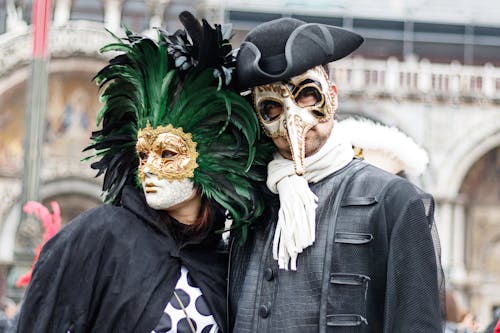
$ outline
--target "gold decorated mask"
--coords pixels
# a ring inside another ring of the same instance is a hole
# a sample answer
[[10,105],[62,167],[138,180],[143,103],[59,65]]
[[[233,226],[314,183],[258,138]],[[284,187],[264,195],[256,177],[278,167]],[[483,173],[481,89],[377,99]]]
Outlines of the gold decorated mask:
[[199,155],[196,151],[196,142],[192,141],[191,134],[183,132],[182,128],[175,128],[170,125],[153,128],[149,124],[144,128],[139,130],[136,148],[140,161],[139,168],[139,179],[143,182],[146,173],[155,174],[159,179],[176,180],[180,180],[186,178],[192,178],[197,167],[196,159]]
[[[305,153],[305,140],[307,132],[317,124],[328,121],[332,118],[336,108],[336,94],[331,94],[331,87],[325,71],[321,66],[317,66],[300,75],[291,78],[285,81],[258,86],[253,89],[254,106],[257,111],[260,122],[266,134],[274,138],[281,136],[287,138],[290,145],[292,157],[294,161],[297,175],[302,175],[305,171],[304,163]],[[308,101],[304,107],[303,101]]]

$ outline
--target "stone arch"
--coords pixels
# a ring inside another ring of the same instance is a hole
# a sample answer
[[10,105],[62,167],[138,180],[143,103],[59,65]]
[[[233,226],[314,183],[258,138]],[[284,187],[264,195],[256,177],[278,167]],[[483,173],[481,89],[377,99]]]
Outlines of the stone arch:
[[[42,202],[58,196],[62,196],[79,195],[88,198],[98,204],[100,200],[101,187],[97,181],[73,177],[65,178],[55,179],[46,183],[41,187],[40,196],[40,201]],[[21,204],[17,199],[6,212],[4,221],[0,226],[0,242],[2,245],[2,250],[0,253],[0,262],[13,262],[15,252],[17,235],[19,227],[20,221]]]
[[[102,23],[85,21],[72,21],[60,26],[52,25],[49,34],[49,43],[50,59],[48,71],[50,76],[70,77],[75,86],[73,77],[80,77],[90,85],[92,76],[105,65],[107,58],[113,54],[103,55],[99,53],[99,48],[112,41],[110,34],[106,32]],[[72,164],[69,159],[45,163],[41,178],[45,180],[40,192],[42,202],[53,199],[60,200],[71,200],[69,207],[76,207],[81,206],[84,210],[90,205],[99,203],[100,187],[99,182],[91,179],[90,171],[80,165],[78,157]],[[31,45],[32,37],[27,27],[0,35],[0,109],[5,110],[7,101],[20,99],[21,103],[25,100],[23,92],[29,73],[29,64],[31,60]],[[3,203],[0,207],[0,267],[9,267],[15,262],[9,274],[10,278],[16,276],[15,272],[17,265],[29,267],[32,257],[18,257],[19,244],[21,203],[19,203],[20,183],[16,180],[19,175],[19,168],[13,168],[11,173],[3,174],[4,178],[1,188],[5,195]],[[12,289],[12,278],[8,283],[7,292],[17,300],[20,296],[19,291]],[[21,113],[15,113],[16,118],[24,115],[21,108]],[[65,90],[74,88],[65,84]],[[62,212],[63,218],[68,209]],[[78,209],[71,209],[75,214]]]
[[[64,156],[72,157],[76,166],[83,156],[78,155],[80,151],[87,144],[91,131],[96,129],[95,124],[96,115],[101,106],[97,97],[98,87],[92,82],[92,78],[99,69],[103,67],[104,62],[98,59],[84,58],[70,58],[56,59],[50,63],[50,73],[48,82],[49,92],[45,117],[46,123],[44,139],[45,147],[45,159],[54,156],[60,158]],[[0,108],[2,112],[3,122],[0,123],[0,174],[5,177],[20,177],[22,162],[22,145],[24,132],[25,104],[25,97],[28,72],[26,68],[20,68],[7,77],[0,78]],[[0,208],[0,216],[5,213],[6,202]],[[55,174],[53,169],[43,173]],[[56,164],[57,169],[61,169],[61,163]],[[65,160],[63,164],[69,164]]]
[[468,172],[475,162],[492,149],[500,145],[500,122],[496,119],[487,119],[475,128],[469,130],[464,136],[468,140],[463,140],[461,144],[456,144],[452,150],[448,154],[447,162],[440,170],[437,179],[436,194],[445,198],[455,198],[458,194],[461,186]]
[[[104,59],[84,57],[76,55],[74,57],[68,58],[52,59],[49,64],[49,74],[56,73],[66,73],[70,72],[83,73],[92,73],[93,76],[105,65]],[[22,66],[2,77],[0,75],[0,96],[20,85],[25,84],[28,78],[28,66]]]
[[[492,235],[485,237],[485,241],[482,245],[479,251],[479,266],[482,272],[486,271],[488,275],[485,277],[488,279],[492,279],[492,275],[497,275],[500,271],[500,267],[497,266],[500,256],[500,232],[497,232]],[[484,269],[487,268],[493,268],[494,269]]]
[[482,145],[487,151],[481,154],[479,150],[470,155],[472,160],[476,155],[480,155],[466,172],[459,190],[459,199],[463,208],[462,224],[463,244],[465,248],[464,266],[468,272],[468,287],[465,292],[470,300],[471,306],[482,309],[481,313],[483,323],[492,319],[489,314],[500,302],[500,293],[497,288],[500,281],[500,232],[497,228],[500,224],[500,195],[498,191],[500,180],[498,169],[500,165],[500,146],[498,142],[500,134],[496,133],[489,138],[493,139],[488,144],[494,147],[488,149],[487,145]]
[[[107,58],[99,53],[99,49],[106,44],[112,41],[112,37],[106,32],[102,23],[83,21],[70,21],[62,26],[52,26],[49,35],[49,44],[50,58],[57,59],[73,57],[79,57],[95,59],[103,59]],[[27,66],[31,60],[31,45],[32,37],[27,27],[23,30],[9,33],[0,36],[0,77],[1,79],[22,68]]]
[[[79,75],[83,73],[90,79],[105,63],[107,56],[100,55],[98,50],[113,39],[105,30],[102,23],[84,21],[70,22],[60,26],[51,26],[49,37],[49,47],[51,60],[49,64],[49,74],[64,73]],[[32,37],[27,27],[26,28],[6,33],[0,36],[0,96],[15,92],[26,83],[29,73],[29,64],[31,60],[31,45]],[[12,189],[12,194],[9,201],[0,212],[2,219],[0,223],[0,242],[2,246],[0,253],[0,262],[12,260],[15,238],[18,226],[20,207],[16,200],[19,191],[17,184]],[[99,186],[94,184],[95,189],[88,194],[83,181],[77,181],[78,178],[68,178],[64,175],[54,175],[53,171],[42,188],[41,196],[42,200],[51,196],[50,192],[60,184],[63,179],[73,185],[67,187],[71,193],[84,195],[94,198],[99,196]],[[5,98],[1,98],[0,107],[4,104]],[[89,185],[94,183],[86,181]]]

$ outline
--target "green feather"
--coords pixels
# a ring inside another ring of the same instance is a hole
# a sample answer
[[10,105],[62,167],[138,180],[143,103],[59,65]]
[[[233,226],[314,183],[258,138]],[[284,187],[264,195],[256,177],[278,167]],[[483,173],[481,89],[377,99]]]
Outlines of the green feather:
[[[126,38],[121,39],[112,34],[113,42],[101,48],[101,52],[119,52],[94,78],[101,90],[100,100],[103,104],[97,115],[97,124],[103,128],[93,133],[92,142],[86,150],[93,150],[92,155],[84,159],[94,158],[99,159],[91,165],[98,170],[98,174],[104,173],[103,193],[106,201],[115,204],[119,204],[124,183],[140,185],[137,180],[138,157],[135,148],[138,130],[150,123],[153,127],[171,125],[190,133],[197,144],[198,158],[193,180],[204,196],[218,203],[233,216],[233,228],[239,231],[242,238],[246,239],[249,225],[264,212],[264,203],[259,194],[259,188],[265,180],[265,166],[272,156],[272,144],[260,140],[260,128],[256,114],[251,105],[236,92],[225,86],[221,76],[214,77],[215,68],[200,69],[193,67],[184,72],[175,66],[175,59],[168,53],[169,39],[159,32],[159,43],[125,29]],[[221,37],[219,43],[225,43]]]

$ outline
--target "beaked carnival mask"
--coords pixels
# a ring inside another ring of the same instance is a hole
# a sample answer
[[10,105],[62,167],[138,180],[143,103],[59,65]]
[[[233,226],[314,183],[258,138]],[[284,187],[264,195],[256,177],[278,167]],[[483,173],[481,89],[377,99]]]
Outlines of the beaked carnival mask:
[[[330,91],[332,90],[327,75],[322,66],[316,66],[302,74],[285,81],[258,86],[253,89],[254,106],[257,111],[260,122],[266,134],[273,138],[282,136],[288,139],[297,175],[303,175],[305,171],[304,163],[305,153],[305,142],[306,134],[311,128],[320,123],[329,121],[333,117],[336,107],[336,98]],[[301,107],[298,102],[302,99],[315,101],[310,105]]]

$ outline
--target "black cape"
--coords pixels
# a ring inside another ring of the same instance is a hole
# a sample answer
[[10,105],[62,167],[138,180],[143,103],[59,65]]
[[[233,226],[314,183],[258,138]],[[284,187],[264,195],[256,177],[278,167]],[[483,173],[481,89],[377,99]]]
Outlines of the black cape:
[[[159,212],[148,207],[142,191],[132,187],[124,188],[122,206],[103,205],[80,215],[65,227],[45,245],[34,270],[31,282],[26,293],[17,332],[151,332],[159,321],[166,305],[170,300],[180,273],[181,264],[187,267],[194,281],[201,289],[221,331],[226,332],[226,292],[227,254],[219,250],[220,237],[211,230],[199,241],[178,245]],[[215,208],[212,217],[213,229],[221,227],[224,221],[224,214]]]

